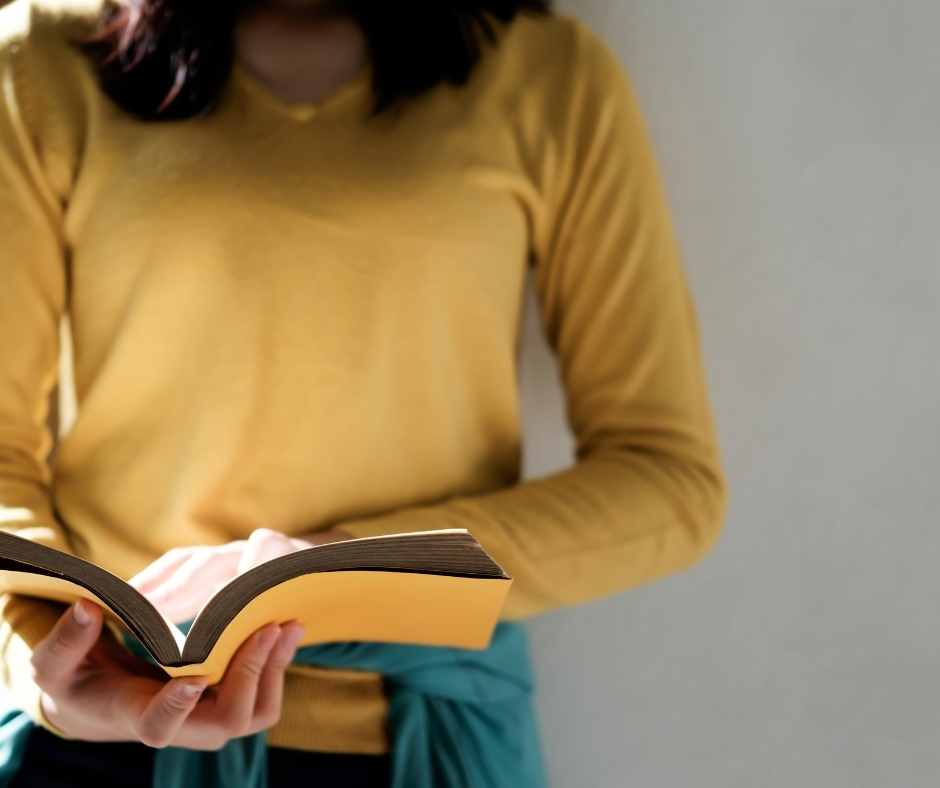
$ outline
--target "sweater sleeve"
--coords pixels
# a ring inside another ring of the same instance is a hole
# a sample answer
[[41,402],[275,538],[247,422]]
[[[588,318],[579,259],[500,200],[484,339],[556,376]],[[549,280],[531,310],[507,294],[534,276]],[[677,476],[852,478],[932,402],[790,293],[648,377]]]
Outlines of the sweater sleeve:
[[[34,95],[25,84],[21,61],[24,39],[14,33],[16,16],[24,6],[18,2],[0,11],[0,239],[0,408],[0,529],[72,553],[67,533],[55,515],[50,493],[51,470],[47,459],[54,440],[47,423],[51,393],[57,383],[60,321],[67,301],[61,201],[45,176],[38,142],[29,121],[29,101]],[[62,734],[44,719],[39,704],[39,689],[33,681],[30,661],[33,647],[47,634],[64,608],[60,604],[4,593],[0,597],[0,684],[14,702],[51,731]]]
[[691,566],[709,550],[721,530],[726,506],[726,489],[704,377],[698,326],[651,140],[632,83],[612,50],[591,30],[578,21],[571,75],[560,80],[540,116],[525,120],[540,148],[532,157],[539,200],[533,213],[533,273],[544,333],[557,360],[566,400],[566,418],[576,443],[574,464],[560,471],[504,488],[335,523],[357,537],[439,528],[467,528],[515,580],[503,611],[506,618],[519,618],[615,594]]

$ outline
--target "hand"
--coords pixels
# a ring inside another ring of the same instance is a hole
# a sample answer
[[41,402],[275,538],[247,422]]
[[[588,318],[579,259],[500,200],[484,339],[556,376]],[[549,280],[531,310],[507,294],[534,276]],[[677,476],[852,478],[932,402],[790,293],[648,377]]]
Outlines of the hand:
[[171,621],[182,622],[194,618],[208,599],[236,576],[265,561],[319,544],[350,539],[351,535],[336,528],[321,532],[309,534],[302,538],[289,537],[272,529],[260,528],[253,531],[247,540],[239,540],[216,546],[196,546],[173,548],[133,577],[128,582],[144,595]]
[[164,674],[123,649],[107,630],[102,634],[102,608],[86,600],[80,600],[64,612],[49,634],[35,647],[32,658],[34,679],[42,690],[41,705],[47,719],[69,737],[87,741],[138,741],[152,747],[176,746],[199,750],[218,750],[230,739],[256,733],[274,724],[280,718],[284,671],[292,660],[304,631],[296,621],[280,626],[272,623],[254,633],[238,648],[221,682],[207,689],[205,679],[189,677],[168,680]]

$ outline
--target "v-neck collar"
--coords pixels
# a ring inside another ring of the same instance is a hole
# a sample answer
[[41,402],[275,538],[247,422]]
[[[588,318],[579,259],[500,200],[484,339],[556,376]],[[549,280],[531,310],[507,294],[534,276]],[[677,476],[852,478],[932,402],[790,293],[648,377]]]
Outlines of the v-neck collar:
[[371,94],[370,89],[373,75],[371,61],[367,60],[352,79],[344,83],[330,95],[319,101],[306,101],[294,102],[284,99],[276,94],[250,71],[236,58],[232,64],[231,76],[233,84],[253,99],[275,112],[295,121],[304,122],[322,116],[335,114],[356,108],[364,110]]

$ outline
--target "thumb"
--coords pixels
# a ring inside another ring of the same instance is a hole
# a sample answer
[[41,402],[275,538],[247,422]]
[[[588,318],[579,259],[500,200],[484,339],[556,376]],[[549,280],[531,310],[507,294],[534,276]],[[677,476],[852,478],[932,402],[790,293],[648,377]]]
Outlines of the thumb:
[[43,689],[48,691],[67,682],[95,644],[100,636],[103,618],[101,608],[85,599],[80,599],[64,612],[48,635],[35,648],[32,655],[35,682]]

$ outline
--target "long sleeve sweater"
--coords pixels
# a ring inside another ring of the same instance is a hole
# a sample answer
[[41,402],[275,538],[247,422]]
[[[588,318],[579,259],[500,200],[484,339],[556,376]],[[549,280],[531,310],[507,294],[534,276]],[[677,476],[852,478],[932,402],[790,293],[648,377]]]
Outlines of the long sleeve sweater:
[[[154,124],[127,115],[99,89],[92,66],[66,40],[98,6],[66,10],[52,0],[15,0],[0,11],[0,523],[4,529],[86,558],[127,579],[172,547],[240,540],[262,524],[294,536],[336,525],[357,536],[452,527],[468,528],[514,579],[503,615],[517,619],[619,593],[689,567],[711,548],[722,527],[727,495],[704,378],[697,321],[652,144],[630,77],[603,38],[571,15],[523,16],[504,24],[465,85],[441,84],[392,113],[369,119],[371,66],[320,103],[290,103],[278,97],[237,61],[215,110],[198,118]],[[299,668],[291,673],[277,743],[311,749],[380,752],[384,749],[380,676]],[[517,368],[525,277],[535,284],[544,335],[557,360],[575,452],[569,468],[522,481]],[[0,669],[4,686],[43,724],[28,657],[62,609],[37,600],[7,595],[0,606]],[[60,355],[60,322],[67,314],[71,330],[77,418],[49,460],[54,438],[46,423]]]

